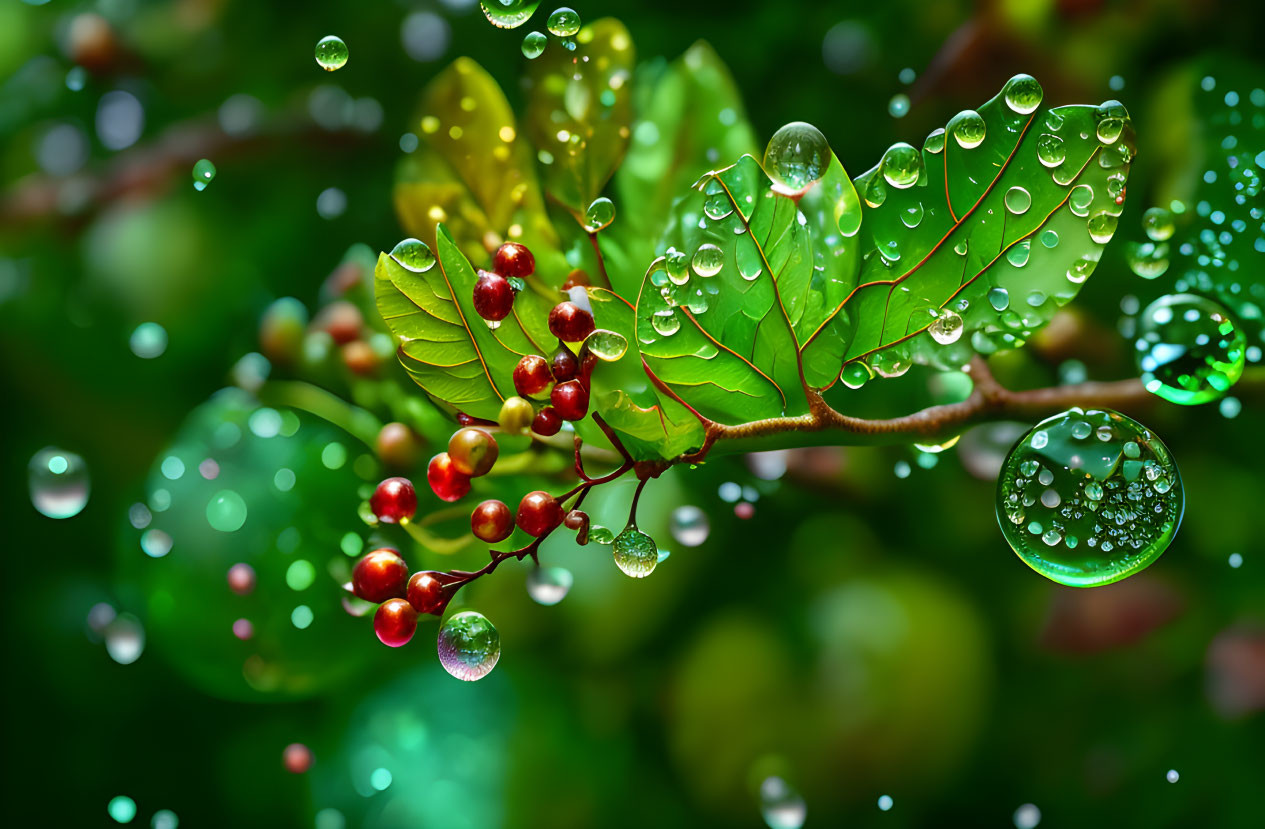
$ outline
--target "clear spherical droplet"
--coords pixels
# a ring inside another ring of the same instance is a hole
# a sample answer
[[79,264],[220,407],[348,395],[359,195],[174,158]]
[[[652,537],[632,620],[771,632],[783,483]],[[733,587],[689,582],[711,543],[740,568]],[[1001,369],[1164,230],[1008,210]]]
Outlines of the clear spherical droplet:
[[87,465],[81,456],[53,447],[47,447],[34,454],[28,465],[30,495],[33,506],[42,514],[50,518],[63,519],[75,516],[83,510],[89,500],[90,484]]
[[942,345],[952,344],[960,339],[964,330],[963,318],[951,309],[941,309],[928,328],[928,332],[935,341]]
[[705,542],[710,532],[710,525],[706,513],[698,507],[693,505],[684,505],[677,508],[672,512],[670,522],[670,530],[673,537],[678,543],[688,547],[696,547]]
[[323,38],[317,43],[315,50],[315,59],[319,66],[327,71],[334,71],[340,69],[347,63],[349,55],[348,48],[345,42],[337,36],[330,35]]
[[659,560],[658,548],[653,539],[648,535],[630,526],[622,531],[615,539],[612,546],[615,563],[624,574],[634,578],[644,578],[653,572]]
[[907,95],[903,93],[897,93],[890,99],[888,107],[889,114],[894,118],[902,118],[908,113],[910,106],[910,101]]
[[691,264],[695,273],[702,277],[709,277],[714,276],[723,268],[724,254],[722,249],[714,244],[704,243],[695,251]]
[[476,611],[463,611],[448,618],[443,624],[438,635],[437,648],[441,664],[450,675],[463,681],[473,681],[483,678],[495,667],[501,652],[499,633],[488,619]]
[[976,110],[964,110],[951,119],[948,126],[948,131],[962,148],[969,149],[976,147],[983,142],[986,135],[986,125],[981,115]]
[[527,592],[533,600],[542,605],[549,606],[556,605],[564,599],[573,584],[573,577],[570,571],[561,567],[536,567],[529,572],[526,581]]
[[420,240],[413,238],[407,238],[396,244],[389,255],[404,268],[415,273],[422,273],[430,270],[436,264],[436,258],[428,246]]
[[1003,89],[1003,97],[1008,107],[1020,114],[1030,114],[1041,104],[1043,97],[1042,87],[1036,79],[1026,74],[1018,74],[1011,78],[1005,85]]
[[1028,190],[1021,186],[1013,186],[1007,190],[1004,198],[1004,202],[1007,210],[1013,214],[1019,215],[1025,213],[1031,205],[1032,198]]
[[888,149],[882,159],[880,166],[884,179],[892,186],[901,189],[906,189],[916,184],[923,169],[922,154],[911,145],[904,143],[897,143]]
[[487,19],[495,26],[499,28],[515,28],[526,22],[534,14],[541,0],[481,0],[480,5]]
[[1051,168],[1059,166],[1064,162],[1066,155],[1063,138],[1048,132],[1040,136],[1037,142],[1036,149],[1039,161],[1043,165]]
[[547,27],[550,33],[561,38],[574,36],[579,32],[581,25],[581,19],[577,12],[568,7],[560,7],[550,14],[547,21]]
[[1212,401],[1224,395],[1242,375],[1246,360],[1246,336],[1221,305],[1206,298],[1190,294],[1163,296],[1145,308],[1138,319],[1136,351],[1142,382],[1147,390],[1173,403],[1195,405]]
[[1101,104],[1096,110],[1095,116],[1097,120],[1096,133],[1099,141],[1105,144],[1113,143],[1121,136],[1125,123],[1129,121],[1129,115],[1123,104],[1115,100],[1110,100]]
[[215,165],[209,160],[204,158],[195,163],[192,169],[192,175],[193,185],[196,190],[200,191],[204,190],[215,177],[217,172]]
[[833,155],[825,136],[814,126],[805,122],[792,122],[782,127],[773,134],[766,148],[763,165],[767,174],[777,182],[792,191],[799,191],[823,177]]
[[1175,225],[1172,213],[1167,209],[1160,207],[1152,207],[1145,211],[1142,221],[1143,228],[1148,238],[1154,242],[1162,242],[1168,240],[1174,233]]
[[533,31],[525,35],[521,45],[522,54],[528,59],[534,59],[540,56],[544,51],[547,45],[547,37],[542,33],[537,31]]
[[840,381],[850,389],[859,389],[873,377],[873,372],[863,360],[855,360],[844,365],[840,374]]
[[1178,529],[1184,509],[1183,489],[1176,464],[1160,439],[1137,422],[1117,412],[1072,409],[1039,423],[1012,448],[998,477],[996,511],[1004,537],[1020,558],[1037,572],[1063,585],[1086,587],[1116,582],[1148,566],[1167,548]]
[[611,199],[604,197],[599,197],[590,204],[585,214],[585,229],[589,232],[596,232],[608,226],[615,220],[615,205]]

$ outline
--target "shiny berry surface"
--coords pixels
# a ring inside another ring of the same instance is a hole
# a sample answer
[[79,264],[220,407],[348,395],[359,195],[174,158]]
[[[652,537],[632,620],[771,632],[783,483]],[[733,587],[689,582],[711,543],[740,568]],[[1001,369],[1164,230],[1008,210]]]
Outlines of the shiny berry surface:
[[499,275],[486,272],[481,272],[473,290],[473,303],[476,311],[485,321],[501,321],[511,313],[514,299],[514,292],[507,279]]
[[417,612],[407,599],[395,598],[382,603],[375,612],[374,621],[374,630],[380,641],[391,647],[401,647],[410,641],[417,627]]
[[535,270],[535,262],[534,257],[526,246],[512,242],[508,242],[501,245],[494,256],[493,269],[496,273],[504,277],[513,277],[524,278],[530,276]]
[[580,342],[594,330],[595,326],[593,317],[591,313],[568,301],[564,301],[555,306],[549,314],[548,323],[550,331],[557,337],[565,342]]
[[540,537],[558,526],[563,520],[562,507],[554,497],[543,491],[533,491],[524,496],[520,503],[515,521],[520,529],[534,537]]
[[514,526],[514,519],[510,509],[504,502],[493,499],[482,502],[473,510],[471,517],[471,528],[474,535],[481,540],[488,543],[496,543],[502,541],[512,533]]
[[580,420],[588,413],[589,393],[581,381],[577,380],[571,380],[555,386],[551,394],[551,402],[553,407],[562,419],[570,421]]
[[561,286],[561,291],[568,291],[574,287],[589,286],[591,283],[590,278],[584,270],[576,269],[571,271],[567,278]]
[[553,380],[548,363],[544,358],[538,355],[527,355],[522,358],[515,367],[513,374],[513,380],[515,388],[519,395],[526,397],[539,394],[545,390]]
[[530,428],[534,433],[546,437],[554,435],[560,431],[563,421],[559,414],[549,406],[537,413]]
[[448,453],[444,452],[433,457],[428,464],[427,475],[428,482],[435,495],[445,502],[452,502],[458,500],[470,491],[471,486],[470,477],[457,469]]
[[408,578],[408,567],[397,551],[387,548],[379,548],[368,553],[358,560],[353,569],[352,580],[353,589],[356,596],[368,602],[379,603],[389,599],[404,597]]
[[383,523],[393,524],[413,517],[417,507],[417,497],[413,484],[407,478],[393,477],[383,481],[378,485],[370,499],[370,504],[373,514]]
[[581,510],[575,509],[571,509],[566,515],[564,519],[564,523],[567,528],[574,530],[578,530],[589,523],[589,518],[587,514]]
[[449,596],[445,594],[443,589],[448,580],[445,575],[435,571],[422,571],[412,575],[408,582],[407,589],[407,599],[415,611],[420,614],[441,615],[448,604]]
[[560,346],[554,354],[551,361],[551,371],[555,380],[559,383],[575,379],[579,374],[580,366],[579,359],[567,346]]
[[534,408],[530,402],[521,397],[511,396],[505,400],[499,413],[498,418],[499,426],[506,432],[512,434],[520,434],[524,432],[530,427],[535,416]]
[[477,477],[487,474],[495,463],[499,453],[499,448],[493,436],[486,430],[470,427],[459,430],[451,437],[448,446],[448,454],[455,469],[462,474],[472,477]]

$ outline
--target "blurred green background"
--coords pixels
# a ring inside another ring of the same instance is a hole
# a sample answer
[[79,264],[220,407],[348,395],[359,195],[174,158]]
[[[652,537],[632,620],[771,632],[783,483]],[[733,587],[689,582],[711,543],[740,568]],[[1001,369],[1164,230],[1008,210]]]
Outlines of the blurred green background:
[[[356,489],[380,474],[370,461],[330,469],[321,448],[351,439],[310,418],[281,426],[285,442],[260,443],[243,392],[224,392],[184,426],[188,414],[248,368],[260,314],[275,297],[294,295],[315,310],[338,264],[399,240],[390,187],[423,83],[460,54],[479,60],[520,105],[521,35],[543,27],[548,4],[521,30],[495,30],[469,0],[273,3],[214,0],[9,1],[0,6],[0,361],[6,400],[2,456],[9,566],[5,602],[5,824],[108,825],[111,798],[133,798],[136,825],[179,826],[761,826],[759,781],[776,774],[803,793],[809,826],[1030,826],[1035,804],[1042,826],[1261,826],[1265,760],[1265,587],[1259,399],[1229,418],[1217,407],[1157,408],[1149,420],[1177,457],[1187,489],[1186,522],[1170,550],[1143,575],[1088,592],[1047,583],[1014,557],[995,526],[990,471],[1016,433],[985,429],[936,457],[907,448],[818,450],[728,459],[673,474],[649,489],[641,513],[672,556],[645,582],[622,578],[600,549],[554,547],[548,560],[575,572],[574,590],[559,607],[534,605],[513,562],[463,595],[500,628],[505,654],[483,682],[458,684],[437,665],[425,621],[411,646],[391,653],[374,641],[370,621],[342,614],[336,582],[324,573],[302,595],[317,622],[298,630],[284,578],[287,537],[305,549],[330,550],[359,529]],[[1120,233],[1057,336],[996,362],[1011,382],[1040,386],[1085,370],[1096,380],[1130,376],[1129,315],[1165,289],[1131,274],[1120,250],[1147,206],[1191,197],[1205,163],[1195,89],[1210,75],[1261,88],[1258,5],[1177,0],[798,4],[733,1],[573,3],[585,20],[612,13],[628,24],[641,58],[674,57],[703,37],[730,66],[761,141],[790,119],[818,124],[854,176],[897,140],[915,142],[960,109],[986,100],[1015,72],[1037,75],[1051,104],[1122,99],[1137,123],[1139,148]],[[299,472],[299,486],[252,512],[255,536],[179,535],[169,557],[146,557],[129,506],[151,499],[164,457],[179,456],[189,471],[170,485],[174,511],[220,486],[192,473],[224,422],[243,435],[220,469],[243,492],[282,465]],[[30,457],[50,444],[83,455],[92,491],[83,513],[59,522],[33,509],[27,482]],[[229,563],[251,559],[262,585],[250,600],[264,670],[252,676],[222,619],[246,613],[222,579]],[[668,514],[692,503],[710,516],[711,534],[698,548],[670,542]],[[326,75],[312,61],[313,44],[331,32],[349,43],[348,66]],[[141,322],[158,322],[170,338],[161,356],[142,360],[129,340]],[[192,189],[189,169],[200,156],[214,159],[219,175],[203,193]],[[311,748],[311,771],[290,774],[281,759],[292,742]],[[631,491],[611,486],[611,524]],[[726,484],[755,510],[742,521]],[[146,632],[139,658],[125,647],[138,628]],[[908,114],[889,115],[894,95],[908,96]],[[382,407],[386,383],[357,403]],[[328,385],[347,395],[345,371]]]

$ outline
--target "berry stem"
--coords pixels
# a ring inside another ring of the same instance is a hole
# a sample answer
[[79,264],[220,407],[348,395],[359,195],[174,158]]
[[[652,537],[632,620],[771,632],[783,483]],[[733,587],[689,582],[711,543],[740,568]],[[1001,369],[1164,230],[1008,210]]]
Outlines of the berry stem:
[[611,288],[611,283],[604,264],[604,258],[602,254],[598,237],[598,231],[588,233],[589,239],[594,251],[598,269],[598,274],[602,283],[599,287]]

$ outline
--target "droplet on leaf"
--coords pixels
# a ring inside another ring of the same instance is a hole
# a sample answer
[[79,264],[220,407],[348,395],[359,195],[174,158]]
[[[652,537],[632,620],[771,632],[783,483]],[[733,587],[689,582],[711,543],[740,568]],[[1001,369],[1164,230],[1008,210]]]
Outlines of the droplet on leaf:
[[420,240],[413,238],[407,238],[397,243],[389,254],[396,262],[409,271],[416,273],[423,273],[430,270],[436,264],[436,258],[428,246]]
[[481,0],[480,5],[487,19],[495,26],[499,28],[515,28],[526,22],[533,14],[539,5],[540,0]]
[[611,199],[604,197],[599,197],[592,202],[585,213],[585,229],[589,232],[596,232],[610,225],[615,217],[615,206]]
[[824,135],[814,126],[805,122],[792,122],[782,127],[773,134],[766,148],[763,166],[769,176],[791,191],[799,191],[823,177],[832,156],[829,145]]

